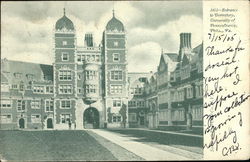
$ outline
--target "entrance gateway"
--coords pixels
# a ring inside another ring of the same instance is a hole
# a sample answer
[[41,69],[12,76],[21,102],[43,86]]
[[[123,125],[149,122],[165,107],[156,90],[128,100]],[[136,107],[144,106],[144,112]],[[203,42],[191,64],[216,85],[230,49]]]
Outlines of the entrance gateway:
[[83,125],[85,129],[94,129],[99,128],[99,113],[97,109],[93,107],[90,107],[86,109],[83,114]]

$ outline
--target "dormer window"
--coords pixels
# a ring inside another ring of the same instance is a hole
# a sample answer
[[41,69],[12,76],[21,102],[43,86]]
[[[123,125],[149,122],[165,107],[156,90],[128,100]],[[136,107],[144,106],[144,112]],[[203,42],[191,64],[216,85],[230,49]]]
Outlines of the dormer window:
[[67,41],[62,41],[63,46],[66,46],[67,45]]
[[62,61],[68,61],[69,59],[69,54],[65,52],[63,52],[62,55]]
[[34,75],[32,74],[28,74],[26,75],[28,80],[32,80],[34,77]]
[[14,73],[15,78],[20,79],[21,77],[21,73]]

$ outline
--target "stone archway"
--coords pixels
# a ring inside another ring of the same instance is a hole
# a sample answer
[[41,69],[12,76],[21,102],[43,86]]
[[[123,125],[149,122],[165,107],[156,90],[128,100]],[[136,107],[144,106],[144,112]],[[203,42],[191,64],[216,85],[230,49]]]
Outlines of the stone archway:
[[99,113],[97,109],[93,107],[90,107],[86,109],[83,114],[83,125],[85,129],[94,129],[99,128],[100,121],[98,120],[100,120],[99,117]]
[[19,128],[21,128],[21,129],[25,128],[25,120],[22,118],[20,118],[19,121]]

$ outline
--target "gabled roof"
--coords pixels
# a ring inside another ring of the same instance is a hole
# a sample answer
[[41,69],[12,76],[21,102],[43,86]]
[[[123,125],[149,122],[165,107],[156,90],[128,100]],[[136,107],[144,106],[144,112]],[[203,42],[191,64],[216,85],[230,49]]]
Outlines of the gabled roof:
[[178,54],[174,53],[166,53],[163,55],[167,55],[173,62],[177,62],[178,60]]
[[[18,83],[21,81],[25,82],[25,83],[29,82],[28,75],[32,75],[33,76],[33,80],[41,81],[44,80],[43,76],[46,76],[45,81],[53,81],[53,66],[51,65],[39,64],[26,62],[7,60],[8,59],[5,59],[1,60],[1,71],[7,79],[9,83]],[[20,75],[20,78],[16,79],[15,75]]]

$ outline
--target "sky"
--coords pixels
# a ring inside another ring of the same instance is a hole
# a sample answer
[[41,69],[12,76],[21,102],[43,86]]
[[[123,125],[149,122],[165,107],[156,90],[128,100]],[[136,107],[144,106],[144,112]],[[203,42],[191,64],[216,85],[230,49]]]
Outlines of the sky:
[[103,32],[107,23],[112,17],[112,11],[114,8],[116,18],[123,22],[126,32],[127,42],[128,72],[155,72],[159,63],[161,52],[172,52],[177,53],[179,49],[179,34],[182,32],[190,32],[192,35],[192,47],[194,48],[202,42],[202,2],[198,1],[123,1],[97,1],[93,2],[87,1],[69,2],[59,1],[51,2],[47,1],[43,2],[39,1],[35,2],[1,2],[1,59],[6,58],[10,60],[14,60],[46,64],[51,64],[54,62],[53,43],[53,34],[56,21],[63,16],[63,8],[66,7],[66,16],[71,19],[74,24],[76,31],[77,42],[78,46],[83,46],[84,42],[84,34],[88,32],[92,32],[94,36],[94,40],[96,45],[100,44]]

